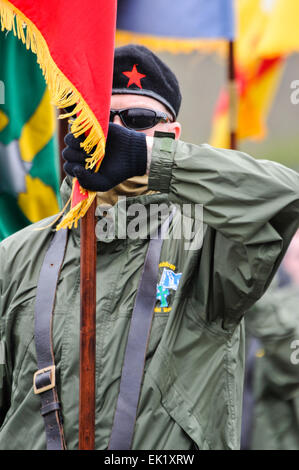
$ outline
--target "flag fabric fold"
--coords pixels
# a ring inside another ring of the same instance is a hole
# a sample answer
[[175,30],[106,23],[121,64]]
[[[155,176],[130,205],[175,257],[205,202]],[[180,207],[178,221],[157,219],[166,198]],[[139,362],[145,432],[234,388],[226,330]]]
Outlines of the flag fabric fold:
[[234,37],[234,17],[233,0],[184,0],[184,2],[175,2],[168,0],[119,0],[118,3],[116,45],[122,45],[134,42],[144,45],[157,51],[184,52],[190,52],[194,50],[222,50],[225,43],[223,39],[231,41]]
[[[71,131],[75,136],[86,135],[81,147],[90,155],[86,159],[86,168],[98,170],[104,156],[106,139],[108,128],[110,103],[112,84],[114,45],[116,17],[116,0],[87,0],[83,3],[79,0],[72,0],[71,4],[65,0],[40,0],[36,2],[29,0],[0,0],[0,14],[2,30],[12,31],[36,56],[45,78],[53,104],[58,108],[71,110],[64,117],[70,119]],[[86,213],[97,193],[83,191],[78,190],[78,181],[74,179],[72,195],[81,193],[81,198],[76,197],[76,205],[71,200],[71,208],[57,227],[62,228],[76,226],[79,220]]]

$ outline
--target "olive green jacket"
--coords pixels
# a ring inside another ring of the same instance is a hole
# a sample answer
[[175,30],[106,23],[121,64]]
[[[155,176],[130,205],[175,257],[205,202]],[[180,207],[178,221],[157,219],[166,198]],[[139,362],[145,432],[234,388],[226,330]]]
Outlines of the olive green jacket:
[[[178,290],[170,290],[166,308],[158,297],[148,349],[132,449],[239,449],[244,366],[244,335],[243,314],[266,290],[299,223],[299,176],[295,172],[272,162],[256,160],[245,154],[228,150],[215,149],[207,145],[198,146],[166,138],[155,138],[149,178],[149,189],[162,193],[131,198],[127,204],[139,202],[146,205],[163,202],[181,207],[184,203],[203,204],[204,238],[202,248],[186,249],[185,240],[174,237],[174,226],[179,222],[179,209],[169,230],[169,238],[163,241],[157,285],[165,268],[181,275]],[[40,414],[40,397],[33,394],[32,379],[37,367],[34,339],[34,307],[39,271],[52,234],[50,228],[40,232],[32,229],[48,224],[48,219],[29,227],[3,241],[0,247],[0,307],[1,367],[0,396],[1,410],[0,449],[44,449],[46,444],[43,419]],[[107,449],[117,399],[123,359],[133,306],[149,239],[118,238],[97,243],[96,418],[96,449]],[[58,285],[53,327],[53,336],[59,398],[62,404],[65,436],[68,449],[76,449],[78,445],[78,408],[80,272],[80,229],[71,229],[65,258]],[[65,198],[71,193],[67,179],[61,188]],[[187,219],[199,216],[191,211]]]
[[272,285],[260,301],[255,304],[246,315],[246,330],[249,340],[252,336],[259,339],[259,347],[256,352],[255,360],[252,366],[252,374],[251,391],[253,399],[251,426],[248,442],[248,448],[254,450],[299,450],[299,312],[298,308],[299,300],[299,286],[293,284],[282,287]]

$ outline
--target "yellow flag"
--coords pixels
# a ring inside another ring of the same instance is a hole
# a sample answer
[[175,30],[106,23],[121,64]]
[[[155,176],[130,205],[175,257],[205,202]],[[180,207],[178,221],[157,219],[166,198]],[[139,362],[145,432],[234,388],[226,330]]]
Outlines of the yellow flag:
[[279,55],[286,55],[295,52],[299,52],[299,0],[274,0],[273,5],[265,33],[258,47],[257,52],[260,56],[270,58]]
[[[267,132],[266,123],[267,116],[280,80],[284,64],[284,58],[280,56],[274,56],[267,58],[260,57],[258,53],[258,47],[267,29],[276,0],[236,0],[237,22],[238,26],[237,37],[235,43],[235,55],[237,90],[238,98],[237,123],[236,129],[237,139],[253,138],[258,139],[264,138]],[[219,100],[214,114],[212,131],[210,139],[210,144],[216,147],[228,148],[230,144],[229,137],[229,104],[228,93],[224,89]]]

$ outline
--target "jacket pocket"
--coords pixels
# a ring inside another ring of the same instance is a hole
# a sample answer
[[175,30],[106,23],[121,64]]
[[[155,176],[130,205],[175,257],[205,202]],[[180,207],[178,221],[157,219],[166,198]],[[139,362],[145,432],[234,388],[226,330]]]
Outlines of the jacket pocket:
[[[169,443],[171,448],[176,449],[187,449],[187,447],[181,447],[181,445],[186,446],[186,439],[189,443],[188,450],[192,449],[207,450],[212,448],[205,436],[198,413],[195,413],[195,405],[190,397],[184,394],[184,387],[180,384],[175,371],[160,348],[150,366],[146,375],[145,386],[155,391],[156,398],[154,402],[158,402],[165,420],[164,427],[164,434],[169,434],[169,439],[174,441]],[[144,398],[151,399],[150,395]]]
[[166,392],[162,391],[156,380],[150,374],[146,373],[139,402],[132,449],[135,450],[182,450],[186,451],[198,449],[209,449],[203,437],[202,430],[195,416],[193,416],[187,403],[178,396],[174,395],[172,389]]
[[209,450],[210,447],[204,436],[202,428],[196,416],[194,416],[191,410],[191,406],[186,402],[185,398],[181,396],[180,392],[176,390],[174,384],[162,397],[162,404],[165,409],[169,415],[182,429],[189,437],[193,442],[193,447],[202,450]]

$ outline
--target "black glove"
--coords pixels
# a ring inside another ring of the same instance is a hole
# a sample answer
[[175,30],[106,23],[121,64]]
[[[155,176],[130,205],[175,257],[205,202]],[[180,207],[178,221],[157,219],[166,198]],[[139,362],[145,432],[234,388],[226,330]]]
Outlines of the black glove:
[[84,140],[84,135],[79,138],[75,138],[72,133],[68,133],[64,139],[67,146],[62,152],[62,156],[66,162],[63,167],[66,173],[78,179],[80,186],[88,190],[104,192],[133,176],[141,176],[146,173],[147,161],[147,157],[146,134],[127,129],[117,124],[110,123],[107,137],[105,155],[98,172],[96,173],[92,170],[85,170],[85,158],[87,154],[79,144]]

